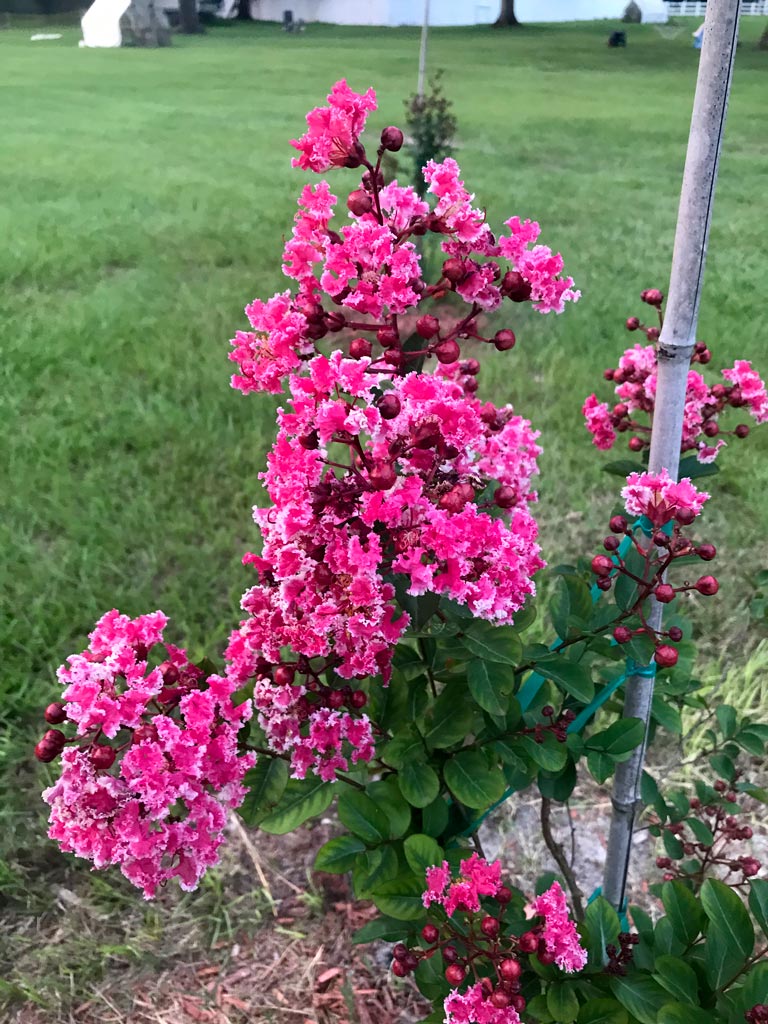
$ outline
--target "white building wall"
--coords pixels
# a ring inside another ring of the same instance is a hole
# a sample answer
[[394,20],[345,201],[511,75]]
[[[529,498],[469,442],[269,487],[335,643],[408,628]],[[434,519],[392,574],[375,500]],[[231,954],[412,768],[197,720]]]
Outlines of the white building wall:
[[[606,19],[619,19],[626,8],[628,0],[516,0],[515,12],[521,22],[564,22]],[[664,22],[668,20],[667,4],[662,0],[636,0],[643,14],[643,21]]]
[[257,20],[282,21],[284,10],[292,10],[294,20],[302,19],[306,22],[326,22],[344,25],[388,25],[390,0],[255,0],[251,5],[251,16]]
[[[430,25],[434,27],[482,24],[490,24],[497,18],[500,7],[499,0],[430,0]],[[390,0],[388,25],[393,26],[404,25],[421,26],[423,17],[424,0]]]

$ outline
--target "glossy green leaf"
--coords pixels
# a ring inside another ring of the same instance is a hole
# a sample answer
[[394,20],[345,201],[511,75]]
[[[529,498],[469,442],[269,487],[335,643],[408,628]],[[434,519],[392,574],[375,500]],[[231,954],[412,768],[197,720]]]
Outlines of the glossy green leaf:
[[664,882],[662,889],[662,900],[666,914],[673,932],[682,943],[686,945],[692,944],[700,933],[703,925],[703,914],[702,909],[696,897],[682,882],[676,881]]
[[658,1024],[658,1015],[662,1006],[669,1001],[669,994],[651,978],[638,973],[611,979],[611,988],[615,996],[628,1012],[641,1024]]
[[730,739],[735,736],[737,729],[737,716],[734,708],[725,704],[721,704],[715,710],[715,714],[719,725],[725,739]]
[[559,576],[554,595],[551,600],[549,609],[552,621],[558,636],[562,639],[567,639],[569,632],[569,627],[589,620],[592,614],[593,604],[589,588],[581,578],[573,574]]
[[350,835],[343,835],[332,839],[322,846],[317,853],[314,866],[316,871],[338,874],[351,870],[354,865],[357,855],[366,849],[365,844],[357,837]]
[[569,660],[563,656],[554,656],[549,658],[538,660],[536,664],[537,671],[546,678],[551,680],[562,689],[582,703],[588,703],[594,698],[594,685],[589,672],[583,665]]
[[417,808],[424,808],[435,800],[438,795],[440,787],[439,777],[431,766],[417,762],[404,764],[398,771],[397,779],[400,790],[404,798],[413,806]]
[[467,750],[454,755],[444,766],[444,775],[446,783],[457,799],[462,803],[472,808],[485,808],[500,798],[505,788],[504,775],[497,769],[490,769],[486,759],[479,751]]
[[607,961],[606,946],[616,944],[621,927],[618,915],[609,902],[601,896],[597,896],[587,907],[583,924],[584,945],[588,952],[590,966],[601,968]]
[[515,667],[521,662],[523,650],[522,643],[516,631],[508,626],[496,626],[482,619],[476,619],[465,629],[462,641],[465,648],[474,656],[485,661]]
[[640,718],[624,718],[615,722],[606,729],[592,734],[588,739],[587,744],[588,748],[599,750],[610,756],[615,758],[629,753],[642,743],[645,735],[645,724]]
[[675,1003],[668,1003],[661,1008],[658,1018],[658,1024],[712,1024],[713,1020],[712,1013],[690,1005],[677,1002]]
[[285,791],[289,776],[289,767],[287,762],[281,758],[260,757],[256,765],[247,772],[244,779],[244,784],[247,790],[246,796],[239,810],[239,814],[248,825],[254,826],[270,814],[279,803]]
[[[479,659],[475,659],[469,663],[467,671],[467,680],[469,692],[478,705],[490,714],[496,716],[505,716],[509,703],[508,696],[502,692],[502,674],[497,665]],[[513,684],[509,678],[503,681],[503,685],[508,688]]]
[[339,796],[338,805],[338,814],[340,819],[349,831],[356,835],[369,846],[376,846],[390,839],[389,821],[384,813],[367,793],[354,789],[346,788]]
[[385,845],[367,851],[363,854],[358,856],[352,872],[353,891],[358,900],[371,899],[383,884],[397,877],[401,869],[397,854],[391,845]]
[[701,903],[705,913],[711,922],[719,927],[728,936],[732,948],[745,959],[751,955],[754,945],[754,929],[747,910],[736,892],[727,885],[717,880],[710,878],[704,882],[700,893]]
[[461,687],[449,686],[442,692],[433,705],[422,730],[424,741],[431,748],[445,748],[462,741],[471,730],[473,719],[473,705],[462,698]]
[[581,1006],[577,1020],[579,1024],[627,1024],[628,1020],[626,1010],[614,1000],[609,998],[597,998],[589,1000]]
[[712,832],[704,822],[700,819],[694,817],[687,819],[686,823],[698,842],[710,847],[714,842],[714,836]]
[[443,850],[433,838],[424,834],[414,834],[406,838],[404,845],[404,850],[407,863],[417,877],[423,879],[428,868],[433,866],[442,864],[444,857]]
[[447,827],[449,819],[449,808],[447,802],[443,797],[439,796],[422,810],[422,831],[427,834],[435,838],[441,836]]
[[403,796],[398,785],[396,778],[390,777],[372,782],[367,787],[367,793],[388,821],[388,838],[397,839],[404,835],[409,829],[411,822],[411,807],[409,803]]
[[653,978],[677,1000],[694,1006],[699,1004],[697,977],[692,967],[680,958],[668,955],[663,955],[655,959]]
[[579,1010],[579,1002],[573,988],[566,983],[555,983],[549,987],[546,994],[547,998],[547,1008],[553,1020],[561,1024],[567,1024],[576,1020]]
[[268,833],[282,835],[294,830],[310,818],[323,813],[331,803],[336,792],[333,784],[324,782],[313,776],[305,780],[289,780],[280,802],[273,812],[260,822],[260,828]]
[[373,901],[381,912],[392,918],[404,921],[418,920],[425,916],[426,912],[423,906],[422,897],[425,881],[416,879],[411,873],[398,877],[381,885],[373,896]]
[[731,781],[735,777],[736,769],[733,760],[724,753],[719,753],[710,757],[709,761],[712,768],[721,778],[727,781]]
[[559,771],[564,767],[568,757],[567,747],[548,732],[543,734],[541,742],[537,742],[532,736],[517,737],[513,743],[513,747],[530,759],[540,768],[546,771]]
[[750,883],[750,889],[748,901],[750,909],[754,917],[764,934],[768,937],[768,880],[753,878]]
[[380,916],[367,923],[361,928],[354,932],[351,938],[352,943],[357,944],[367,943],[378,940],[390,942],[401,941],[407,926],[400,920],[384,916]]

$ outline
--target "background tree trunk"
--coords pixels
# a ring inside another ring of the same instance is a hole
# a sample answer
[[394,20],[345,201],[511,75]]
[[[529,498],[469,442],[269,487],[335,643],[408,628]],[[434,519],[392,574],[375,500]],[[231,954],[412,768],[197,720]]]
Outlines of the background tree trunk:
[[499,27],[508,26],[518,26],[521,24],[516,17],[514,9],[515,0],[502,0],[500,15],[494,24]]
[[179,28],[182,33],[187,34],[196,34],[202,31],[198,15],[197,4],[197,0],[179,0]]
[[250,0],[239,0],[237,16],[238,20],[251,20],[250,5]]

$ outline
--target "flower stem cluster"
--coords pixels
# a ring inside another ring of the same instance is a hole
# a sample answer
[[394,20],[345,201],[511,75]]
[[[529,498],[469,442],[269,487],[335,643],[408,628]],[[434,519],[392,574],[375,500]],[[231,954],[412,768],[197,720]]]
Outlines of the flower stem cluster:
[[741,774],[738,770],[733,780],[718,779],[714,784],[715,796],[709,804],[696,797],[690,799],[691,815],[703,824],[703,829],[693,828],[683,822],[663,823],[656,820],[651,824],[661,832],[666,832],[679,842],[679,855],[663,855],[656,859],[656,866],[663,871],[665,881],[683,879],[699,888],[707,876],[714,874],[724,879],[733,889],[747,885],[747,880],[759,873],[763,864],[755,857],[738,853],[734,847],[753,838],[753,830],[749,825],[740,823],[737,815],[744,810],[743,796],[734,788]]
[[[678,594],[695,591],[703,596],[714,596],[720,587],[717,578],[709,574],[702,575],[692,582],[686,580],[676,587],[667,582],[667,574],[677,559],[694,555],[707,563],[716,556],[716,548],[710,543],[697,544],[683,532],[695,519],[709,495],[696,489],[687,478],[675,483],[664,469],[660,474],[634,473],[629,476],[622,492],[629,515],[642,517],[650,527],[650,544],[638,522],[632,523],[623,515],[612,516],[609,524],[610,534],[602,541],[607,554],[596,555],[590,563],[598,589],[609,591],[617,578],[623,576],[636,585],[636,599],[621,617],[640,624],[620,623],[613,631],[614,640],[620,644],[630,643],[635,637],[646,636],[654,642],[656,664],[662,668],[675,666],[679,653],[667,640],[676,642],[682,639],[682,631],[676,625],[663,632],[655,631],[647,620],[646,603],[650,597],[663,604],[671,603]],[[630,543],[622,547],[621,536]]]
[[[627,330],[644,332],[650,344],[645,347],[639,344],[625,351],[616,368],[607,368],[602,376],[614,385],[618,402],[611,407],[593,394],[586,399],[583,408],[587,426],[597,447],[606,450],[612,448],[619,434],[629,434],[628,446],[631,451],[640,452],[649,447],[657,384],[657,344],[663,324],[663,294],[655,288],[642,292],[642,300],[657,310],[658,326],[645,324],[637,317],[630,317],[626,322]],[[762,380],[747,361],[737,360],[733,368],[721,371],[725,382],[708,385],[699,371],[692,369],[688,373],[681,453],[694,452],[701,463],[712,463],[726,443],[724,437],[746,438],[750,431],[749,424],[739,423],[732,429],[725,429],[721,416],[729,409],[745,409],[759,424],[768,421],[768,393]],[[711,361],[712,352],[704,342],[696,342],[690,364],[703,367]]]

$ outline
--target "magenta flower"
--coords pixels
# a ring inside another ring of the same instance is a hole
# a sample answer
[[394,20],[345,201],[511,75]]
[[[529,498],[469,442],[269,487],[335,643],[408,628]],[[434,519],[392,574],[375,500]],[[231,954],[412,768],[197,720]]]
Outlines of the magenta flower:
[[582,408],[582,412],[585,417],[587,428],[593,436],[593,445],[602,450],[607,450],[612,447],[616,439],[616,435],[612,422],[608,405],[599,401],[593,393],[586,399]]
[[569,973],[578,972],[586,966],[588,957],[587,952],[580,944],[579,936],[574,923],[570,916],[564,892],[558,882],[554,882],[548,890],[532,901],[531,908],[534,914],[543,916],[544,920],[543,939],[548,953],[553,956],[556,964],[563,970]]
[[751,368],[751,362],[744,360],[736,360],[733,369],[722,371],[723,376],[734,384],[734,387],[738,389],[738,399],[740,403],[749,407],[751,415],[759,423],[768,422],[768,394],[764,383],[757,372]]
[[632,515],[644,515],[657,527],[665,525],[681,512],[699,515],[704,504],[710,495],[706,492],[699,492],[687,477],[676,483],[664,468],[659,474],[631,473],[627,479],[627,484],[621,491],[628,512]]
[[495,1006],[484,992],[482,983],[476,983],[462,993],[454,991],[444,1000],[445,1018],[446,1024],[521,1024],[521,1020],[517,1011],[511,1005],[501,1008]]
[[360,136],[364,130],[368,113],[377,110],[375,91],[370,87],[364,94],[359,94],[350,89],[345,80],[336,82],[328,96],[328,106],[313,109],[306,117],[308,130],[300,139],[291,141],[291,145],[300,152],[300,156],[292,159],[292,166],[321,173],[333,167],[359,166]]
[[501,887],[501,866],[499,860],[489,863],[475,853],[460,862],[460,877],[452,882],[448,862],[428,868],[426,874],[427,888],[423,895],[422,900],[425,907],[429,907],[432,903],[439,903],[444,909],[449,918],[459,909],[470,912],[477,912],[480,908],[480,897],[496,895]]

